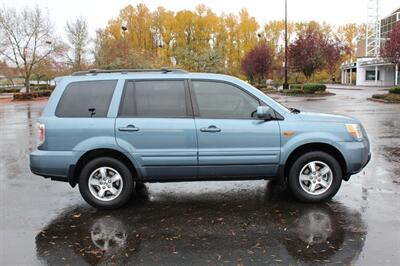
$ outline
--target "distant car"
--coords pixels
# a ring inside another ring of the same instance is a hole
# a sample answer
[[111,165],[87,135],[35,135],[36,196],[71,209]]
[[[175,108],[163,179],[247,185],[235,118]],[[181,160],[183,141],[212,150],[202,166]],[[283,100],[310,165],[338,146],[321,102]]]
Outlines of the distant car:
[[38,149],[30,154],[30,168],[33,173],[55,180],[68,182],[73,188],[77,183],[84,199],[94,207],[105,209],[117,208],[125,204],[131,198],[136,184],[148,182],[266,179],[275,179],[283,184],[287,183],[295,198],[305,202],[320,202],[328,200],[336,194],[343,180],[349,180],[350,176],[361,171],[370,159],[370,147],[366,132],[358,120],[343,116],[301,112],[296,109],[288,109],[245,82],[231,76],[162,69],[158,70],[123,70],[78,72],[59,80],[38,122],[40,141]]

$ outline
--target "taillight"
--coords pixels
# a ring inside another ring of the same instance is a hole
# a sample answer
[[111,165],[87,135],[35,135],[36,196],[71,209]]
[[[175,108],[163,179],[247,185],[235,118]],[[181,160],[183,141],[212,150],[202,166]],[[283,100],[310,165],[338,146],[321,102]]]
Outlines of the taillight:
[[38,123],[39,137],[39,141],[38,146],[42,145],[44,143],[45,139],[45,125],[40,123]]

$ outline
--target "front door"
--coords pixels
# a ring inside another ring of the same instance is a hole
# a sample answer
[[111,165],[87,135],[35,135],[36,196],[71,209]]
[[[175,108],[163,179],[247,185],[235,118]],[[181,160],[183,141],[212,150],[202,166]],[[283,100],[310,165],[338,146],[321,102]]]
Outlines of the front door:
[[188,94],[188,89],[184,80],[144,80],[140,81],[127,81],[122,98],[118,117],[117,117],[115,126],[117,143],[132,155],[141,168],[141,172],[148,178],[171,177],[184,177],[195,178],[197,175],[197,143],[194,120]]
[[238,87],[224,82],[208,81],[192,81],[191,93],[194,104],[195,114],[195,121],[198,140],[199,160],[199,177],[206,177],[214,176],[220,178],[236,176],[255,177],[266,177],[276,175],[278,167],[280,154],[280,131],[278,121],[265,121],[255,118],[255,111],[260,104],[259,100]]

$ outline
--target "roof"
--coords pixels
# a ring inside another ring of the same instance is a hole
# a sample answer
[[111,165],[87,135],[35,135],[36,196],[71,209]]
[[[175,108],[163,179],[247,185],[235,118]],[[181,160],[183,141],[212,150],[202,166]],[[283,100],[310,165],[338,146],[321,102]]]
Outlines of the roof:
[[392,12],[390,13],[386,16],[382,18],[382,20],[387,18],[395,14],[400,12],[400,7],[398,8]]
[[103,69],[93,69],[85,71],[80,71],[72,73],[72,76],[74,76],[93,75],[109,73],[118,73],[122,74],[133,73],[143,73],[147,72],[160,73],[166,74],[167,73],[188,73],[184,70],[180,69],[173,69],[161,68],[159,69],[113,69],[109,70]]
[[76,81],[90,80],[109,79],[213,79],[232,82],[236,83],[240,80],[238,78],[231,76],[222,74],[206,73],[195,73],[189,72],[179,69],[117,69],[115,70],[97,70],[81,71],[73,73],[71,76],[67,76],[59,77],[60,81],[62,79],[69,80],[69,82]]

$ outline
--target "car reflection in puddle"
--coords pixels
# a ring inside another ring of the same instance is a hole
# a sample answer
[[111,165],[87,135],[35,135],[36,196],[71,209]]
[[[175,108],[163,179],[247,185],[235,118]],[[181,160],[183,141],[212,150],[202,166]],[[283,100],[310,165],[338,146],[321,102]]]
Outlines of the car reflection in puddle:
[[205,193],[192,196],[181,195],[177,192],[161,191],[156,199],[149,199],[146,188],[141,190],[134,202],[125,208],[113,211],[98,211],[88,207],[76,207],[65,211],[55,219],[36,236],[37,254],[39,258],[49,264],[153,264],[243,264],[260,263],[283,264],[320,263],[324,264],[335,263],[349,264],[355,260],[362,249],[365,240],[366,230],[360,213],[335,202],[324,204],[302,204],[294,201],[284,192],[280,191],[268,183],[266,191],[255,188],[237,190],[227,190],[223,193],[209,194]]

